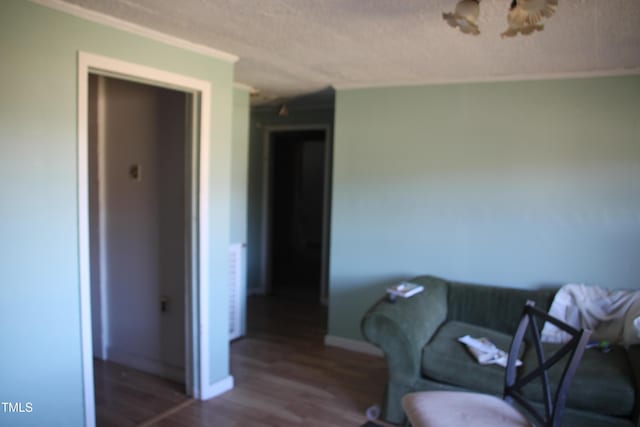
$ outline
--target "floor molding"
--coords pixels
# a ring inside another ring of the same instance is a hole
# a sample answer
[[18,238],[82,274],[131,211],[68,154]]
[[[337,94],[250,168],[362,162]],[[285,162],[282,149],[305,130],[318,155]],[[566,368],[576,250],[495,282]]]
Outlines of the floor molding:
[[158,360],[152,359],[139,355],[126,352],[113,347],[109,347],[107,360],[164,378],[167,378],[177,382],[184,383],[185,379],[185,372],[183,368],[175,367]]
[[247,291],[247,296],[264,296],[265,294],[265,293],[264,289],[248,288]]
[[363,341],[346,338],[332,335],[325,335],[324,340],[324,344],[327,346],[336,347],[351,351],[368,354],[379,357],[383,357],[384,355],[382,351],[377,347],[369,343]]
[[233,376],[228,376],[218,381],[203,388],[203,392],[200,400],[207,400],[213,398],[222,394],[234,388],[234,380]]

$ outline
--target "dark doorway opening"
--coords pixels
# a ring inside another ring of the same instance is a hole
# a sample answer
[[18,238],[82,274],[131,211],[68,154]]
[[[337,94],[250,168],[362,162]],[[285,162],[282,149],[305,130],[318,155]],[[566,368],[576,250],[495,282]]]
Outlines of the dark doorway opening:
[[322,284],[323,254],[325,250],[325,223],[326,141],[326,130],[284,130],[270,132],[270,153],[269,206],[268,281],[272,295],[303,301],[318,302],[322,300],[323,289]]

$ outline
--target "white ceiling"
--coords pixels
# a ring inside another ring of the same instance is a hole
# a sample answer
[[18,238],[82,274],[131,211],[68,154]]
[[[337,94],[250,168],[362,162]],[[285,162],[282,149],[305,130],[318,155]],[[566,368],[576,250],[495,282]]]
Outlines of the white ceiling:
[[511,0],[482,0],[480,7],[480,36],[465,35],[447,25],[441,14],[453,10],[457,0],[120,0],[64,0],[70,3],[196,43],[238,55],[234,79],[260,90],[260,100],[300,95],[332,86],[339,87],[391,85],[552,77],[556,76],[638,72],[640,68],[640,0],[560,0],[556,15],[547,21],[545,30],[529,36],[501,39],[499,34],[506,29],[506,16]]

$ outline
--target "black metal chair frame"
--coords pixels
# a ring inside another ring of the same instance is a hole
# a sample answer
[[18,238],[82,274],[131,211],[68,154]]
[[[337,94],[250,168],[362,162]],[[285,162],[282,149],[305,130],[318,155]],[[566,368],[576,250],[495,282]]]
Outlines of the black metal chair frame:
[[[568,390],[581,360],[592,331],[582,329],[578,330],[537,308],[533,301],[527,301],[524,308],[524,313],[511,343],[505,377],[504,400],[510,404],[516,403],[530,414],[537,422],[546,427],[556,427],[560,425],[566,402]],[[570,335],[571,339],[546,360],[540,337],[540,324],[537,319],[549,322]],[[527,331],[529,331],[537,355],[538,367],[523,375],[518,380],[516,370],[516,362]],[[537,378],[541,379],[544,402],[544,413],[540,412],[523,397],[522,388]],[[554,394],[551,389],[548,374],[549,369],[566,355],[570,355]]]
[[[503,398],[505,402],[511,405],[515,402],[530,414],[536,424],[546,427],[560,427],[569,388],[583,355],[591,333],[590,330],[582,329],[578,330],[537,308],[533,301],[527,301],[523,310],[523,314],[510,346],[505,376],[505,384]],[[540,335],[541,328],[538,318],[545,322],[549,322],[567,333],[571,336],[570,340],[549,357],[545,358]],[[518,356],[528,330],[532,338],[530,342],[534,345],[537,357],[538,366],[519,378],[516,371]],[[537,378],[540,378],[544,400],[544,412],[542,413],[531,404],[522,394],[522,389]],[[564,369],[554,395],[549,381],[548,370],[567,355],[569,357],[564,366]],[[410,420],[406,419],[405,426],[411,426]]]

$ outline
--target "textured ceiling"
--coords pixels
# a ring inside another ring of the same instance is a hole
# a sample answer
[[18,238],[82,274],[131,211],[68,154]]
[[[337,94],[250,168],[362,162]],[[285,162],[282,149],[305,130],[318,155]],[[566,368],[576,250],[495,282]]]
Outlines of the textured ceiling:
[[259,90],[261,100],[300,95],[331,86],[341,87],[528,78],[597,73],[609,71],[636,72],[640,69],[640,0],[560,0],[556,15],[547,21],[545,30],[532,35],[501,39],[499,34],[506,29],[506,17],[510,0],[482,0],[480,7],[480,36],[465,35],[447,25],[441,13],[454,10],[455,0],[125,0],[64,0],[70,3],[194,42],[238,55],[235,74],[236,81],[250,85]]

